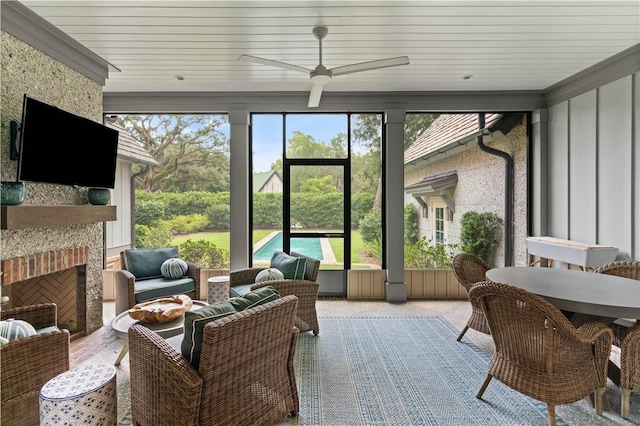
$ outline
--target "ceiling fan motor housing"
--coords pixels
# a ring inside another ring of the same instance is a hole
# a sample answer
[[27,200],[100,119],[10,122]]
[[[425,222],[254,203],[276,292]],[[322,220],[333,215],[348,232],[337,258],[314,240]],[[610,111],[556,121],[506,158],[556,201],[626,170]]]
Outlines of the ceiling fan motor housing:
[[327,70],[323,65],[318,65],[314,70],[310,72],[310,80],[315,84],[323,84],[327,83],[332,80],[332,75],[331,71]]

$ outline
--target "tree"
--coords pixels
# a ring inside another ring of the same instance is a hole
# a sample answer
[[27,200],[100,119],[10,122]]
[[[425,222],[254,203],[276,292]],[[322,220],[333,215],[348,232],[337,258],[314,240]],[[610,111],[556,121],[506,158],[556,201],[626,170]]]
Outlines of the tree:
[[[287,143],[287,158],[342,158],[346,157],[346,135],[343,133],[339,133],[331,140],[329,144],[316,140],[310,135],[305,134],[299,131],[294,131]],[[322,167],[293,167],[291,170],[291,192],[300,192],[303,184],[309,179],[322,178],[329,175],[332,176],[334,187],[341,191],[343,190],[343,178],[340,168],[332,166],[326,166]],[[283,175],[283,166],[282,159],[279,159],[271,165],[271,169]]]
[[216,191],[229,191],[229,140],[222,130],[222,126],[228,122],[228,116],[211,114],[201,115],[160,114],[162,115],[121,115],[116,122],[135,138],[142,143],[144,148],[160,163],[160,167],[135,166],[136,186],[148,192],[164,191],[173,192],[182,192],[194,190]]
[[[377,159],[377,163],[371,165],[371,170],[376,174],[377,186],[375,192],[375,197],[374,206],[381,207],[382,185],[382,180],[380,174],[380,170],[382,131],[382,116],[377,114],[360,114],[354,115],[353,136],[353,144],[360,147],[371,154],[373,159]],[[405,114],[404,145],[405,150],[425,131],[438,116],[440,114]]]
[[[372,150],[380,150],[380,144],[382,128],[381,123],[383,118],[379,115],[373,114],[361,114],[354,115],[355,119],[353,129],[354,141],[368,147]],[[431,124],[440,114],[405,114],[404,149],[406,150]]]

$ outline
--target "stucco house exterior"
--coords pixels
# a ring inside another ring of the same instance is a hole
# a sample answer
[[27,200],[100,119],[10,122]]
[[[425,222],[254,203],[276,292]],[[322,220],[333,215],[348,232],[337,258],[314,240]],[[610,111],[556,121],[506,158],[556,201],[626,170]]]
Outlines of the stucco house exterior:
[[[514,265],[526,265],[525,238],[527,234],[527,178],[526,174],[527,160],[527,116],[523,114],[501,114],[493,113],[485,115],[484,130],[479,129],[478,114],[441,114],[404,153],[405,177],[405,203],[412,203],[419,207],[418,224],[419,236],[438,243],[459,244],[460,220],[465,211],[493,212],[505,221],[505,178],[506,172],[505,159],[484,151],[478,146],[477,137],[482,134],[484,144],[507,154],[513,159],[514,171],[514,199],[512,212],[514,259]],[[504,265],[504,231],[493,261],[494,265]]]

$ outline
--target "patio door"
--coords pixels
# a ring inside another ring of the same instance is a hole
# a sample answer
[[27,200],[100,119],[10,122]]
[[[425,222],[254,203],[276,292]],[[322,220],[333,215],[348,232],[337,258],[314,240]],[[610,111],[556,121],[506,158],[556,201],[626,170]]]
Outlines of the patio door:
[[324,295],[346,295],[346,272],[351,266],[351,248],[350,219],[351,191],[350,167],[348,158],[285,158],[283,166],[283,251],[288,252],[296,252],[322,261],[318,279],[320,286],[320,293]]

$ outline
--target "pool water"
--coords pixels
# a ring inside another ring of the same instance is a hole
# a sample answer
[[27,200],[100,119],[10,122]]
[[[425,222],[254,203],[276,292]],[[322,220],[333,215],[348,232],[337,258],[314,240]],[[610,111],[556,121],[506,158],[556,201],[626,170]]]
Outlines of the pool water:
[[[299,253],[318,260],[323,260],[322,249],[319,238],[291,238],[291,251]],[[275,251],[282,251],[283,233],[279,232],[270,240],[256,251],[253,255],[253,259],[256,260],[269,261]]]

